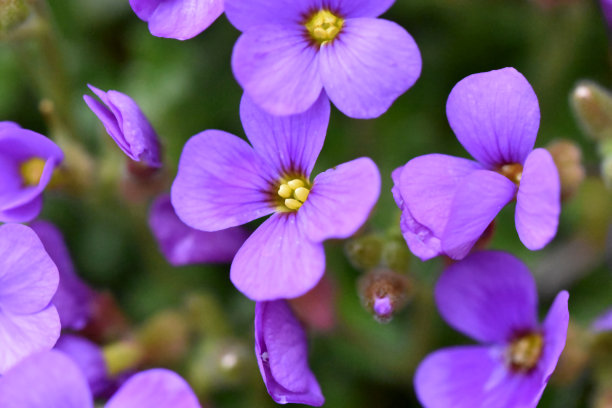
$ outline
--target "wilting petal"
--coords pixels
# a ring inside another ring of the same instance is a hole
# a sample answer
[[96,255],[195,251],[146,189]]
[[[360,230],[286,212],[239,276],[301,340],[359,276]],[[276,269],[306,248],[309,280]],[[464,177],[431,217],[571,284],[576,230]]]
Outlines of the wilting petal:
[[518,333],[534,330],[537,325],[537,293],[534,279],[525,265],[518,259],[507,253],[495,251],[484,251],[474,253],[447,268],[439,279],[435,289],[435,299],[440,313],[449,325],[475,339],[487,343],[502,343],[510,340]]
[[194,229],[186,225],[178,218],[170,201],[170,195],[162,195],[153,204],[149,216],[149,225],[166,259],[173,265],[177,266],[204,263],[230,262],[240,247],[248,237],[248,233],[241,227],[235,227],[213,232],[206,232]]
[[300,227],[312,241],[319,242],[331,238],[347,238],[356,232],[367,220],[380,195],[380,175],[376,165],[370,158],[361,158],[340,165],[318,175],[315,179],[310,193],[305,203],[298,211],[298,220]]
[[245,91],[257,105],[274,115],[289,115],[303,112],[312,106],[319,97],[323,87],[319,74],[319,62],[316,48],[308,41],[302,27],[290,27],[275,25],[266,25],[264,29],[254,29],[246,31],[237,41],[234,48],[232,58],[232,66],[235,77]]
[[0,343],[2,346],[0,349],[0,374],[5,372],[27,356],[36,352],[50,350],[55,344],[59,337],[61,328],[58,314],[54,306],[50,306],[37,313],[19,315],[0,309]]
[[477,170],[468,176],[457,190],[453,199],[447,225],[442,236],[442,247],[444,252],[453,259],[461,259],[467,255],[475,243],[505,205],[513,199],[516,191],[516,185],[507,178],[497,173],[486,170]]
[[522,242],[529,250],[539,250],[548,244],[556,235],[561,208],[560,185],[558,170],[550,154],[547,150],[540,148],[530,153],[525,163],[518,191],[515,218],[517,231]]
[[222,131],[209,130],[193,136],[186,144],[181,157],[177,176],[172,187],[172,204],[179,218],[189,226],[206,231],[216,231],[243,224],[271,213],[275,210],[269,202],[267,192],[275,179],[265,179],[275,172],[266,167],[254,150],[242,139]]
[[321,406],[325,402],[318,383],[308,364],[308,348],[306,336],[304,330],[293,314],[286,301],[282,300],[268,302],[257,302],[255,313],[255,350],[262,377],[270,396],[278,403],[298,403],[316,406]]
[[511,163],[523,163],[533,148],[540,122],[540,114],[537,96],[524,76],[513,68],[504,69],[471,75],[463,79],[453,88],[447,102],[447,115],[450,125],[458,139],[468,152],[480,162],[491,167]]
[[323,93],[312,107],[302,114],[286,116],[274,116],[264,111],[255,104],[248,95],[244,94],[241,102],[240,111],[241,120],[246,134],[254,148],[257,152],[277,174],[297,173],[309,176],[324,143],[330,116],[330,108],[329,101]]
[[168,408],[199,408],[200,405],[195,395],[186,381],[177,374],[167,369],[151,369],[135,375],[128,380],[107,403],[106,408],[128,408],[145,407]]
[[537,369],[542,390],[555,369],[562,352],[566,344],[569,319],[568,301],[569,295],[567,291],[561,291],[556,297],[542,325],[542,330],[544,338],[544,345]]
[[237,289],[252,300],[273,300],[283,298],[293,298],[302,295],[314,287],[325,272],[325,257],[322,243],[313,243],[299,227],[298,217],[294,214],[286,213],[277,213],[264,222],[247,240],[236,255],[231,266],[231,279]]
[[211,25],[223,12],[223,0],[166,0],[160,2],[152,14],[146,20],[149,24],[149,29],[152,35],[159,37],[186,40],[195,37]]
[[56,408],[93,408],[93,399],[84,377],[77,365],[67,356],[57,350],[34,354],[9,371],[0,381],[0,406],[4,408],[39,408],[43,407]]
[[331,9],[338,12],[338,14],[344,18],[369,17],[377,17],[389,9],[396,0],[331,0],[329,3]]
[[592,330],[596,332],[612,331],[612,309],[608,309],[605,313],[601,315],[593,322],[592,326]]
[[325,92],[340,111],[352,118],[375,118],[385,113],[395,100],[412,86],[420,75],[422,62],[419,50],[412,37],[398,24],[380,19],[367,18],[347,19],[339,35],[332,43],[320,47],[320,69]]
[[240,31],[246,31],[247,29],[256,27],[261,31],[270,29],[270,25],[281,25],[297,27],[302,25],[306,14],[312,10],[320,7],[320,0],[224,0],[225,4],[225,13],[230,22]]
[[47,306],[57,290],[59,278],[57,267],[47,253],[36,233],[31,228],[18,224],[6,224],[0,227],[0,311],[5,311],[22,315],[38,312]]

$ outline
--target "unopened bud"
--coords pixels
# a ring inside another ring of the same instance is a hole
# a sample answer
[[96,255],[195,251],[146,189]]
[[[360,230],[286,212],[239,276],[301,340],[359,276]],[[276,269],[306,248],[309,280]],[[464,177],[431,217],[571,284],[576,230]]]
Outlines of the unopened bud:
[[24,0],[0,0],[0,34],[2,35],[6,34],[27,20],[30,14],[30,9]]
[[585,169],[582,163],[582,154],[581,150],[577,144],[569,140],[559,140],[551,143],[546,147],[552,156],[559,174],[561,185],[561,191],[562,199],[566,200],[574,195],[585,178]]
[[366,270],[373,268],[379,265],[381,261],[383,249],[383,240],[380,236],[373,234],[369,234],[356,237],[348,241],[345,247],[347,256],[352,265],[357,269]]
[[165,311],[153,317],[139,330],[138,339],[145,354],[144,359],[152,365],[167,365],[175,363],[181,360],[187,352],[189,340],[189,330],[182,314],[172,311]]
[[576,117],[584,132],[593,139],[598,141],[612,138],[612,96],[606,89],[591,81],[581,81],[574,89],[571,95],[571,103]]
[[162,168],[149,167],[145,164],[127,159],[126,172],[123,176],[120,183],[120,190],[122,195],[127,201],[132,203],[147,202],[161,193],[168,190],[170,181],[168,173]]
[[408,271],[411,258],[411,254],[404,240],[392,238],[385,241],[382,250],[382,258],[383,264],[392,270],[400,273]]
[[126,371],[135,369],[141,364],[143,356],[143,351],[138,342],[130,340],[125,340],[105,346],[103,350],[104,359],[110,376],[116,376]]
[[409,299],[411,294],[411,283],[407,276],[385,269],[380,269],[369,273],[361,277],[358,283],[359,291],[362,303],[366,309],[370,310],[378,321],[384,323],[389,322],[395,313],[405,306]]

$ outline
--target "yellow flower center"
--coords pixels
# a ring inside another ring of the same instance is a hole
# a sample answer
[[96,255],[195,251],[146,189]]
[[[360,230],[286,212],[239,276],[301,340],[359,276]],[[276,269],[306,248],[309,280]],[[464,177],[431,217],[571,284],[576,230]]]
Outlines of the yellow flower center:
[[20,173],[22,177],[23,183],[26,186],[35,186],[39,184],[45,165],[45,160],[38,158],[32,158],[20,164]]
[[277,193],[281,201],[281,211],[297,211],[307,199],[310,192],[310,187],[308,181],[298,178],[293,178],[289,180],[281,180]]
[[328,10],[322,9],[311,16],[304,24],[312,40],[321,45],[328,43],[334,40],[341,30],[344,24],[344,19],[337,16]]
[[510,164],[506,164],[499,167],[498,172],[509,179],[513,182],[518,186],[520,183],[522,177],[523,167],[520,163],[512,163]]
[[507,355],[509,366],[516,371],[523,372],[527,372],[536,366],[541,356],[543,347],[543,339],[541,334],[537,333],[532,333],[520,337],[511,342],[508,348]]

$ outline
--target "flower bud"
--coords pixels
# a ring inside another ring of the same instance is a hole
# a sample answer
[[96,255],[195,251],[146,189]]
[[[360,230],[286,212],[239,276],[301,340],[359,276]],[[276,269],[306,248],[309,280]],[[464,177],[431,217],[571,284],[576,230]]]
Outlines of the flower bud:
[[558,170],[561,184],[561,191],[562,199],[566,200],[574,195],[579,187],[582,183],[586,175],[584,166],[582,164],[582,153],[579,146],[575,143],[565,139],[552,142],[546,147],[552,156]]
[[393,239],[389,239],[384,242],[382,250],[382,258],[383,264],[392,270],[400,273],[408,271],[411,258],[410,252],[404,240]]
[[380,236],[373,234],[369,234],[356,237],[348,241],[345,247],[347,257],[351,263],[356,269],[367,270],[375,267],[379,265],[381,261],[383,249],[383,240]]
[[571,104],[578,122],[586,134],[595,140],[599,141],[612,138],[612,96],[607,90],[593,82],[589,81],[581,81],[574,89],[571,95]]
[[0,36],[6,34],[27,20],[30,14],[30,9],[24,0],[0,0]]
[[152,365],[170,365],[176,363],[182,359],[186,353],[189,345],[189,329],[182,314],[174,311],[164,311],[150,319],[140,329],[137,337],[142,347],[144,354],[144,359]]
[[389,322],[397,311],[404,307],[410,298],[412,285],[407,276],[385,269],[378,269],[367,274],[361,277],[358,283],[358,288],[362,303],[364,307],[372,312],[376,320],[382,323]]

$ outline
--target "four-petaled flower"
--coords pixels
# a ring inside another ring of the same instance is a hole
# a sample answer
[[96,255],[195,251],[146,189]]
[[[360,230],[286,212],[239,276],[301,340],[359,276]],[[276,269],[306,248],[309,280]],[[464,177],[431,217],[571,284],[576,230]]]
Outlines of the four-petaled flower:
[[568,303],[568,293],[563,291],[558,294],[542,324],[537,323],[537,295],[535,282],[529,271],[521,261],[507,253],[491,251],[474,253],[463,260],[450,266],[441,276],[435,288],[435,300],[440,313],[449,325],[484,344],[481,345],[458,346],[437,351],[427,357],[418,367],[414,381],[417,397],[426,408],[472,408],[476,407],[529,408],[536,406],[565,346],[569,320]]
[[243,33],[233,49],[232,66],[236,79],[256,104],[272,114],[286,115],[304,112],[317,100],[323,91],[341,112],[353,118],[375,118],[386,112],[393,102],[413,85],[420,74],[422,61],[418,47],[411,36],[400,26],[393,22],[377,18],[393,4],[395,0],[331,0],[323,2],[316,0],[225,0],[226,14],[231,23]]
[[234,258],[231,268],[231,280],[240,291],[253,300],[270,300],[300,296],[316,285],[325,271],[325,257],[322,242],[328,238],[348,238],[365,222],[380,193],[380,176],[376,165],[368,158],[360,158],[333,168],[311,180],[310,175],[323,144],[330,115],[329,105],[322,95],[309,111],[299,115],[279,117],[269,115],[260,109],[245,95],[241,104],[241,120],[252,147],[236,136],[218,130],[209,130],[196,135],[187,142],[180,160],[178,174],[172,187],[172,203],[179,217],[192,227],[206,231],[216,231],[243,224],[274,212],[246,241]]
[[412,252],[424,261],[443,253],[457,260],[465,257],[475,243],[505,205],[516,197],[515,223],[519,237],[525,246],[532,250],[541,249],[556,235],[560,210],[560,185],[558,172],[550,153],[543,148],[533,149],[539,125],[540,115],[537,97],[526,79],[512,67],[500,70],[471,75],[458,83],[451,92],[447,104],[447,114],[450,125],[460,142],[476,161],[439,154],[431,154],[414,158],[391,174],[394,182],[393,194],[402,212],[401,229]]

